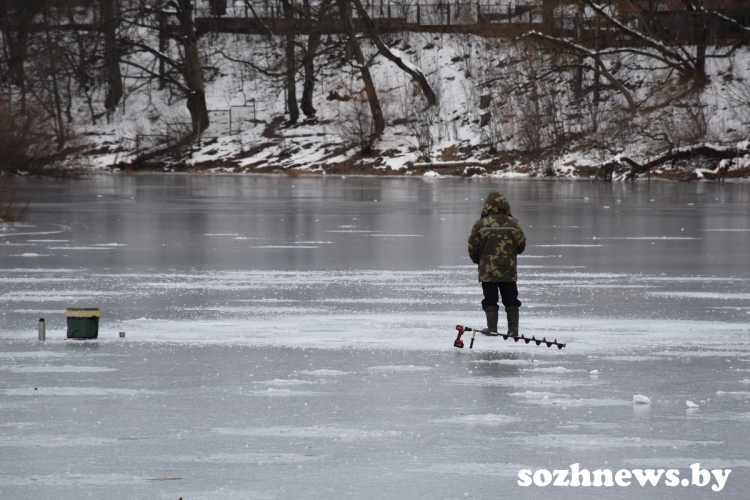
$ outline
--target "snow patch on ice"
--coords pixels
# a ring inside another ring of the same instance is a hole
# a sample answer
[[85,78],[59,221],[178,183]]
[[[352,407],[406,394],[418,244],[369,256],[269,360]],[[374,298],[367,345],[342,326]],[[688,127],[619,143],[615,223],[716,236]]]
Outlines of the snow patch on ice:
[[563,387],[585,386],[589,386],[593,383],[588,379],[584,381],[578,380],[565,380],[545,379],[533,377],[525,378],[518,378],[506,377],[502,378],[486,377],[475,377],[471,378],[460,378],[455,380],[455,383],[466,385],[486,386],[527,387],[532,387],[544,389]]
[[533,360],[511,359],[497,359],[493,360],[474,360],[470,363],[485,364],[495,364],[515,366],[526,366],[536,364],[543,364],[545,361]]
[[380,366],[373,366],[366,368],[371,371],[382,372],[419,372],[428,371],[433,368],[426,366],[404,365],[384,365]]
[[319,457],[294,453],[219,453],[210,455],[198,456],[164,457],[165,461],[211,464],[248,464],[261,466],[266,465],[276,465],[295,464],[319,459]]
[[731,460],[716,458],[698,458],[666,457],[650,457],[646,458],[636,458],[623,460],[625,463],[639,467],[670,468],[684,468],[689,464],[700,463],[702,469],[722,469],[740,467],[750,467],[750,460]]
[[29,352],[25,351],[21,351],[17,352],[0,352],[0,359],[28,359],[43,358],[41,359],[50,358],[60,358],[64,357],[68,355],[68,353],[57,352],[47,351],[33,351]]
[[610,356],[593,356],[592,359],[597,359],[617,361],[629,361],[633,362],[648,361],[658,360],[662,358],[653,356],[633,355],[614,355]]
[[520,418],[497,414],[487,414],[483,415],[464,415],[431,420],[432,422],[437,423],[465,424],[474,425],[499,425],[516,422],[521,420]]
[[563,367],[556,366],[558,367],[554,367],[532,368],[522,369],[521,371],[527,372],[550,373],[569,373],[580,372],[585,371],[580,369],[570,369]]
[[70,365],[54,366],[44,365],[46,366],[32,365],[27,366],[0,366],[0,370],[7,370],[19,373],[96,373],[116,371],[118,369],[113,368],[90,366],[82,366]]
[[342,371],[333,369],[319,369],[317,370],[303,370],[296,372],[298,374],[315,376],[326,377],[331,377],[347,375],[353,372]]
[[534,246],[539,247],[547,248],[558,247],[568,247],[585,248],[598,247],[602,247],[605,245],[597,244],[539,244]]
[[111,474],[59,474],[39,475],[35,474],[26,476],[0,476],[0,485],[9,486],[66,486],[66,487],[79,485],[94,486],[141,485],[152,479],[144,476],[136,476],[113,473]]
[[240,436],[271,437],[309,438],[320,439],[336,439],[346,441],[351,441],[363,439],[376,439],[401,436],[399,431],[390,431],[329,427],[320,426],[302,427],[289,427],[279,426],[277,427],[237,428],[214,428],[213,431],[219,434]]
[[118,443],[119,439],[106,437],[91,437],[64,435],[14,435],[12,436],[0,436],[0,447],[47,447],[70,446],[110,446]]
[[327,393],[308,391],[298,391],[290,389],[272,387],[262,391],[252,391],[248,393],[243,393],[243,395],[254,396],[279,397],[284,397],[315,396],[324,395]]
[[458,465],[454,463],[446,464],[436,464],[423,469],[417,469],[417,471],[433,472],[439,474],[455,474],[465,476],[491,476],[512,477],[517,478],[519,470],[526,469],[536,470],[536,467],[532,467],[508,462],[484,462],[480,463],[462,463]]
[[729,300],[750,300],[750,294],[742,293],[729,293],[707,292],[646,292],[647,295],[664,297],[681,298],[706,299]]
[[306,385],[315,384],[316,382],[304,380],[294,379],[275,379],[259,383],[266,383],[270,385],[279,386],[291,386]]
[[166,394],[162,392],[141,389],[98,388],[96,387],[39,387],[35,389],[33,386],[27,388],[5,389],[0,392],[10,396],[132,396],[155,395]]
[[678,440],[647,439],[636,437],[613,437],[601,435],[590,435],[539,434],[532,436],[521,436],[514,440],[532,446],[542,447],[583,449],[602,448],[682,448],[697,445],[718,445],[723,443],[719,441],[700,441]]

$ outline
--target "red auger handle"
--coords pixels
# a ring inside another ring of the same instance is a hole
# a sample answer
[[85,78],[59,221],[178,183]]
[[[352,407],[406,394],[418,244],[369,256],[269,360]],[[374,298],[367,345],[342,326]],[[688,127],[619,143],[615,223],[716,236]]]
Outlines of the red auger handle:
[[458,325],[457,324],[456,329],[458,332],[457,336],[454,342],[454,347],[460,348],[464,348],[464,344],[461,338],[462,334],[463,334],[465,329],[462,325]]

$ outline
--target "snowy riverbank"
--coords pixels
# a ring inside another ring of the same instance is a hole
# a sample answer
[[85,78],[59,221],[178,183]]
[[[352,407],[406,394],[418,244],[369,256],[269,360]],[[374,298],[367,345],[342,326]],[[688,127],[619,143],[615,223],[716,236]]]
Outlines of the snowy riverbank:
[[[574,98],[568,73],[559,71],[543,82],[534,82],[530,75],[551,70],[541,51],[532,52],[537,59],[523,62],[530,48],[520,43],[461,34],[403,33],[394,38],[395,47],[424,71],[437,93],[440,103],[427,111],[407,76],[387,60],[375,57],[372,68],[388,127],[369,155],[358,151],[353,121],[365,111],[357,75],[349,65],[329,60],[321,66],[314,98],[316,119],[286,126],[282,83],[215,54],[220,51],[234,58],[266,58],[268,47],[260,36],[215,34],[201,38],[202,52],[212,53],[213,75],[206,89],[212,124],[192,150],[145,165],[137,162],[138,154],[163,144],[189,120],[184,102],[150,84],[144,89],[131,74],[129,92],[110,123],[87,124],[85,105],[78,108],[81,138],[92,145],[84,163],[95,170],[135,170],[228,173],[263,173],[285,171],[338,175],[483,176],[502,178],[591,178],[601,165],[626,157],[644,162],[675,148],[695,147],[704,143],[720,149],[736,149],[737,157],[719,161],[699,157],[674,160],[651,170],[651,176],[682,180],[747,177],[750,173],[750,160],[745,155],[749,111],[742,97],[749,90],[742,76],[749,71],[750,52],[744,47],[729,59],[708,59],[710,83],[699,92],[676,98],[670,104],[647,110],[659,96],[662,100],[680,89],[665,87],[664,75],[637,58],[619,57],[620,76],[643,104],[644,112],[626,121],[623,101],[614,90],[602,85],[602,99],[594,111]],[[548,100],[532,116],[528,106],[534,91]],[[614,179],[623,178],[630,166],[624,162],[614,169]]]

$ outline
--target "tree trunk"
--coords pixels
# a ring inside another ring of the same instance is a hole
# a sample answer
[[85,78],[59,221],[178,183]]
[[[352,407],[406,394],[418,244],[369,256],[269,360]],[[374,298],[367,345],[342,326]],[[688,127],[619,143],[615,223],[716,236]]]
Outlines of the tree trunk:
[[26,83],[25,78],[25,66],[28,50],[28,37],[32,20],[36,12],[31,5],[15,2],[0,1],[0,26],[4,39],[4,47],[7,51],[7,61],[11,83],[20,89],[21,95],[21,111],[25,112]]
[[178,16],[180,24],[180,39],[183,49],[183,76],[189,92],[187,96],[187,108],[191,115],[193,134],[198,135],[207,129],[210,123],[207,109],[203,74],[192,15],[192,0],[178,0]]
[[116,5],[114,0],[100,0],[100,5],[104,43],[104,60],[107,85],[107,94],[105,100],[105,107],[108,111],[112,111],[116,107],[123,95],[123,88],[122,79],[119,62],[120,56],[117,44],[117,18],[115,10]]
[[374,140],[380,137],[385,129],[385,121],[383,116],[376,89],[367,65],[360,45],[356,36],[356,32],[352,18],[351,5],[348,0],[337,0],[345,31],[348,37],[349,43],[356,62],[360,69],[361,75],[365,86],[365,90],[370,108],[374,126],[374,130],[371,137]]
[[295,42],[296,28],[294,16],[294,10],[291,4],[290,0],[281,0],[284,17],[284,29],[286,40],[285,50],[286,66],[286,90],[287,108],[289,115],[289,123],[296,123],[299,118],[299,110],[296,95],[296,73]]
[[[312,118],[317,114],[313,104],[313,96],[315,84],[315,59],[321,40],[322,33],[320,29],[322,24],[326,21],[327,15],[327,9],[330,0],[322,0],[318,13],[318,20],[311,26],[311,30],[308,36],[308,41],[305,56],[303,61],[304,75],[303,90],[301,100],[301,107],[302,111],[307,117]],[[305,8],[307,15],[308,21],[312,23],[312,17],[309,2],[305,2]]]
[[[694,80],[697,86],[705,86],[708,82],[708,78],[705,67],[706,63],[706,54],[708,38],[708,30],[706,24],[709,20],[703,12],[694,12],[691,19],[695,35],[696,53]],[[691,7],[694,8],[691,1]]]
[[[576,57],[578,64],[575,70],[574,85],[574,93],[576,101],[580,101],[583,94],[583,70],[584,58],[580,55]],[[580,4],[576,19],[576,38],[578,43],[581,44],[583,40],[584,9],[584,5]]]
[[58,73],[56,61],[55,48],[56,45],[52,42],[49,23],[47,14],[43,11],[43,16],[47,54],[49,58],[49,69],[52,86],[52,94],[54,112],[55,126],[55,132],[57,141],[58,151],[64,147],[66,140],[65,127],[63,117],[62,101],[58,81]]
[[399,57],[395,56],[385,43],[383,42],[378,33],[375,24],[362,4],[360,0],[350,0],[353,4],[358,13],[360,21],[362,22],[369,33],[370,37],[377,47],[380,54],[398,66],[403,71],[410,75],[415,82],[420,86],[428,102],[428,107],[437,104],[437,98],[423,73],[417,68],[412,65],[406,63]]
[[[162,54],[167,54],[169,47],[169,39],[167,31],[167,18],[165,12],[160,12],[158,15],[159,28],[158,26],[159,52]],[[167,85],[166,72],[166,63],[164,58],[159,58],[159,72],[158,89],[161,90],[165,89]]]

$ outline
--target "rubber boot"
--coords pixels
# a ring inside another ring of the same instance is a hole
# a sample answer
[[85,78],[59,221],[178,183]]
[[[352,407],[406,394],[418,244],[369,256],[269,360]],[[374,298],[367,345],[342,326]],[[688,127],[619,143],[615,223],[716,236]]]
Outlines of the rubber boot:
[[497,335],[497,329],[499,313],[499,306],[491,306],[485,310],[487,321],[487,329],[482,331],[485,333]]
[[508,325],[508,335],[510,336],[517,337],[519,334],[519,307],[505,307]]

